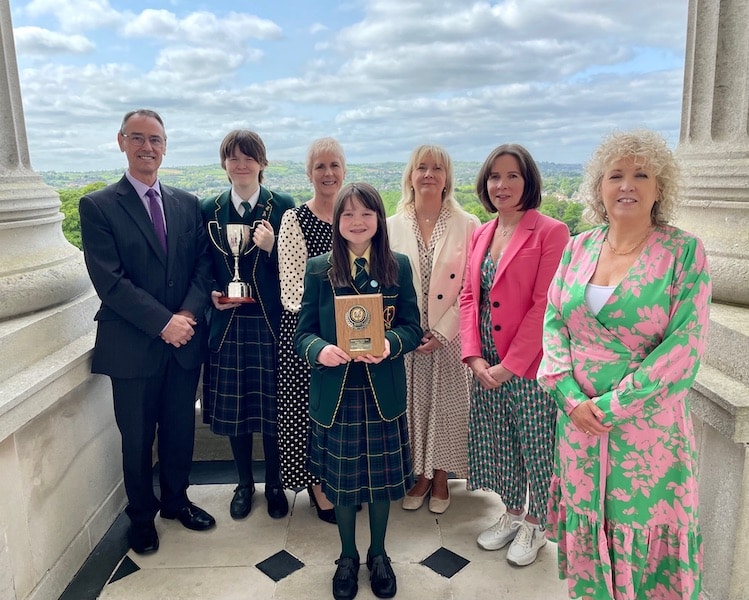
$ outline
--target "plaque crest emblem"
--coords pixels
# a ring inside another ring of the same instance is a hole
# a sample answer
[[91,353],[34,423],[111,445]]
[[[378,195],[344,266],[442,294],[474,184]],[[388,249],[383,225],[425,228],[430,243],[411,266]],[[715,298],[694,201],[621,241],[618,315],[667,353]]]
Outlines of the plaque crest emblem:
[[371,316],[368,310],[363,306],[359,304],[351,306],[345,315],[346,322],[349,327],[356,330],[361,330],[367,327],[371,321]]

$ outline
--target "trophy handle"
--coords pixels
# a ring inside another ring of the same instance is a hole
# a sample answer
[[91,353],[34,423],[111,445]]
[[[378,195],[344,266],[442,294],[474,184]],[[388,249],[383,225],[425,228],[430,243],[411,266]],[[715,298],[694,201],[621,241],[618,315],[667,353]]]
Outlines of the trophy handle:
[[[229,256],[229,253],[223,249],[221,242],[221,227],[218,221],[214,220],[207,223],[207,229],[209,237],[216,248],[226,256]],[[214,227],[216,231],[216,235],[214,237]]]
[[240,250],[240,255],[245,256],[249,255],[257,246],[253,243],[251,243],[253,233],[255,229],[258,225],[262,223],[262,220],[255,220],[250,226],[248,242]]

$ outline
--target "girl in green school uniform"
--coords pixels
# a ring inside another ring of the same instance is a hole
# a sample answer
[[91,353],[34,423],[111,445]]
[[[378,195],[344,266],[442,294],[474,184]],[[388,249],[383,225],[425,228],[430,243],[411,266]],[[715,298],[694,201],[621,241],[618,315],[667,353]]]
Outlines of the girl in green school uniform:
[[[312,367],[310,390],[311,427],[308,452],[308,469],[321,481],[323,491],[334,505],[342,547],[333,581],[333,595],[336,600],[351,600],[357,595],[360,559],[355,540],[356,505],[368,502],[371,540],[366,559],[373,593],[380,598],[392,598],[396,592],[396,579],[385,550],[385,537],[391,502],[402,498],[413,484],[413,478],[406,424],[406,379],[403,356],[419,345],[421,338],[420,318],[408,257],[390,250],[383,202],[377,191],[366,183],[353,183],[342,188],[334,205],[332,251],[309,260],[306,268],[303,299],[295,337],[296,352]],[[335,296],[382,292],[385,324],[385,349],[380,357],[367,354],[353,359],[336,344]]]

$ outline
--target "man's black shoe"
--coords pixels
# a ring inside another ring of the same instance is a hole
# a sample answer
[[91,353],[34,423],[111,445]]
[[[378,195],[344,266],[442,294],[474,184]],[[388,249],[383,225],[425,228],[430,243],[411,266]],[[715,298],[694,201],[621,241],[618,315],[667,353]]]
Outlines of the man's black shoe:
[[341,557],[334,562],[338,565],[333,578],[332,589],[334,600],[352,600],[356,595],[358,591],[358,580],[359,560],[348,557]]
[[240,485],[235,488],[233,497],[230,504],[230,514],[233,519],[242,519],[248,516],[251,511],[252,503],[252,498],[255,492],[255,487],[252,485]]
[[275,484],[277,485],[266,486],[265,495],[268,505],[268,513],[272,518],[277,519],[285,517],[288,513],[288,502],[281,484]]
[[199,531],[209,529],[215,525],[215,520],[208,512],[191,503],[189,503],[183,507],[172,512],[162,508],[160,512],[162,518],[167,519],[177,519],[181,522],[183,526],[189,529]]
[[159,538],[153,522],[147,522],[145,523],[131,524],[128,534],[128,539],[130,547],[138,554],[146,554],[156,552],[159,546]]
[[383,554],[372,557],[367,556],[367,566],[370,571],[371,587],[373,594],[379,598],[391,598],[395,596],[397,589],[395,575],[390,564],[390,558]]

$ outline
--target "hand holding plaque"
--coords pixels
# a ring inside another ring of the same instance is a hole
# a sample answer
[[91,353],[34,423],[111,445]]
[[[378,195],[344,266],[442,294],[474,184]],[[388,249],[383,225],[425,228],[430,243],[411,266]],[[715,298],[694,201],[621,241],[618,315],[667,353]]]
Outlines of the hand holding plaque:
[[[251,250],[250,244],[252,240],[252,228],[249,224],[229,223],[225,225],[227,243],[234,261],[234,273],[233,278],[228,284],[224,295],[218,299],[219,304],[236,303],[250,303],[255,302],[252,293],[250,284],[241,280],[239,274],[239,257],[246,254]],[[209,236],[212,242],[224,255],[229,256],[220,242],[220,232],[221,228],[217,221],[210,221],[208,225]],[[214,235],[214,227],[217,231],[217,235]]]
[[385,330],[383,312],[383,298],[381,293],[335,296],[335,310],[337,345],[352,358],[367,354],[380,357],[385,351]]

